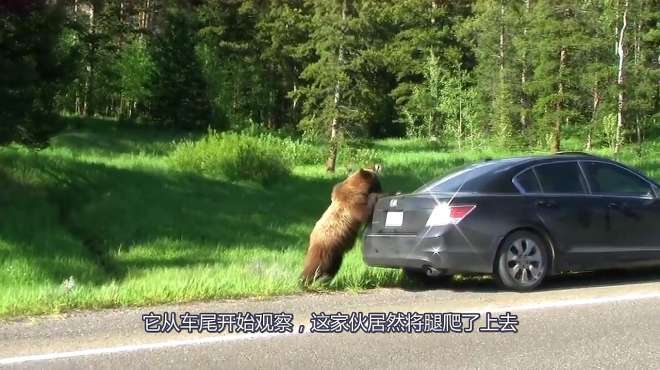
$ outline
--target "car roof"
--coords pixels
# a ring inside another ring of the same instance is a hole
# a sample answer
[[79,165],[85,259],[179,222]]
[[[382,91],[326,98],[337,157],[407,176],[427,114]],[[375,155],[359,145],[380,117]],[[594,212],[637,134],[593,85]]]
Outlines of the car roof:
[[487,162],[500,163],[504,167],[510,167],[513,165],[523,167],[530,165],[551,162],[573,161],[580,160],[594,160],[612,163],[618,163],[607,158],[580,152],[557,152],[559,153],[552,154],[530,155],[505,158],[492,160],[486,159]]
[[[626,168],[638,174],[647,179],[648,177],[636,170],[612,160],[599,156],[578,152],[560,152],[553,154],[520,156],[497,159],[486,159],[470,166],[476,168],[481,167],[488,170],[466,180],[464,184],[466,192],[470,187],[478,192],[483,191],[508,193],[513,192],[518,192],[511,181],[514,176],[535,165],[568,161],[591,160],[615,164]],[[416,192],[422,191],[443,178],[437,178],[432,181],[419,188]]]
[[[492,162],[494,166],[491,168],[502,176],[507,176],[512,177],[527,168],[540,164],[560,162],[586,160],[593,160],[616,164],[622,166],[628,167],[619,163],[603,157],[579,152],[560,152],[553,154],[545,154],[521,156],[498,159],[490,160],[486,160],[486,162]],[[635,170],[636,173],[640,172]]]

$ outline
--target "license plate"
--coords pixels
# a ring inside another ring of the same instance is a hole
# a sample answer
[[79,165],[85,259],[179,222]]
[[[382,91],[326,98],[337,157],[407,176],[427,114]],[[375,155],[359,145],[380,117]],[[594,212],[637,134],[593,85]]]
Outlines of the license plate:
[[402,226],[403,216],[403,212],[387,212],[386,216],[385,225],[387,227],[398,227]]

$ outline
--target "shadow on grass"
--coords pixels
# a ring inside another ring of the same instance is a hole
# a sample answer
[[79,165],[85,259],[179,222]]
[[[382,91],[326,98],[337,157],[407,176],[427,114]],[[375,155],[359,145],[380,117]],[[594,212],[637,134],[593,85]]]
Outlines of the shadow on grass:
[[390,167],[386,167],[382,182],[383,188],[393,192],[400,191],[405,193],[413,191],[425,184],[433,180],[445,175],[466,165],[473,162],[463,157],[453,157],[441,160],[428,160],[412,161],[404,165],[394,165]]
[[[639,283],[660,282],[660,269],[656,268],[622,269],[613,269],[574,273],[565,273],[547,278],[536,291],[546,291],[572,289],[603,286],[613,286]],[[402,288],[409,291],[448,290],[460,292],[496,293],[505,291],[498,287],[492,277],[488,275],[470,275],[443,282],[419,284],[407,280],[403,283]]]
[[426,139],[421,139],[419,140],[407,140],[399,142],[390,141],[380,142],[376,142],[370,147],[378,150],[408,152],[432,152],[436,153],[443,152],[447,152],[450,148],[446,145],[438,142],[434,142]]
[[183,131],[170,128],[159,128],[155,130],[153,126],[122,123],[113,120],[98,118],[85,118],[71,117],[66,119],[68,127],[75,128],[54,137],[49,141],[52,147],[68,149],[82,154],[89,153],[95,153],[111,155],[146,152],[160,155],[165,154],[173,148],[173,140],[179,141],[188,138],[198,138],[204,131],[196,132]]
[[[24,259],[33,264],[51,281],[58,283],[70,275],[83,283],[99,284],[114,279],[121,279],[130,271],[154,268],[229,263],[224,253],[236,248],[281,251],[306,249],[308,232],[330,201],[330,192],[335,180],[294,177],[266,188],[248,184],[235,184],[184,173],[142,169],[124,169],[59,157],[5,151],[0,153],[0,167],[10,169],[4,177],[7,184],[11,181],[11,170],[22,172],[16,176],[29,177],[12,185],[16,190],[14,199],[4,199],[14,203],[14,211],[1,214],[0,219],[14,218],[17,222],[14,226],[0,228],[0,238],[14,247],[12,258]],[[77,271],[74,262],[67,268],[66,261],[72,259],[97,266],[100,270]],[[118,255],[124,256],[135,248],[147,249],[128,258],[119,260]],[[62,235],[59,239],[53,235],[57,232]]]

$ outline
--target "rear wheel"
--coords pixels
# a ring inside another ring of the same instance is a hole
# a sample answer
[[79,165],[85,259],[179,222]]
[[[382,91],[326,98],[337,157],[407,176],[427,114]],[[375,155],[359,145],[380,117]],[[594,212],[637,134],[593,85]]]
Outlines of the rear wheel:
[[427,275],[425,271],[421,269],[414,269],[404,268],[403,271],[407,279],[415,283],[422,284],[428,284],[432,285],[445,283],[450,281],[453,275],[449,274],[444,274],[435,276],[431,276]]
[[495,277],[499,285],[505,288],[518,291],[529,291],[534,289],[540,285],[548,273],[550,262],[549,246],[546,241],[534,233],[526,231],[520,231],[512,234],[504,240],[498,252],[495,269]]

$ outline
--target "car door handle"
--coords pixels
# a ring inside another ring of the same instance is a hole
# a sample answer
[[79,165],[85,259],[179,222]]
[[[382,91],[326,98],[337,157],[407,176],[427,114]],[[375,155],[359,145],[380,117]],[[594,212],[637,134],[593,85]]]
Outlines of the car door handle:
[[555,208],[557,207],[557,203],[555,201],[547,200],[540,200],[536,202],[536,205],[540,207],[551,208]]
[[629,217],[636,219],[636,221],[640,217],[638,213],[635,208],[630,206],[629,204],[616,202],[612,202],[608,204],[608,208],[612,210],[615,210]]
[[616,202],[612,202],[608,204],[608,208],[613,209],[615,209],[619,210],[623,208],[623,207],[620,203]]

